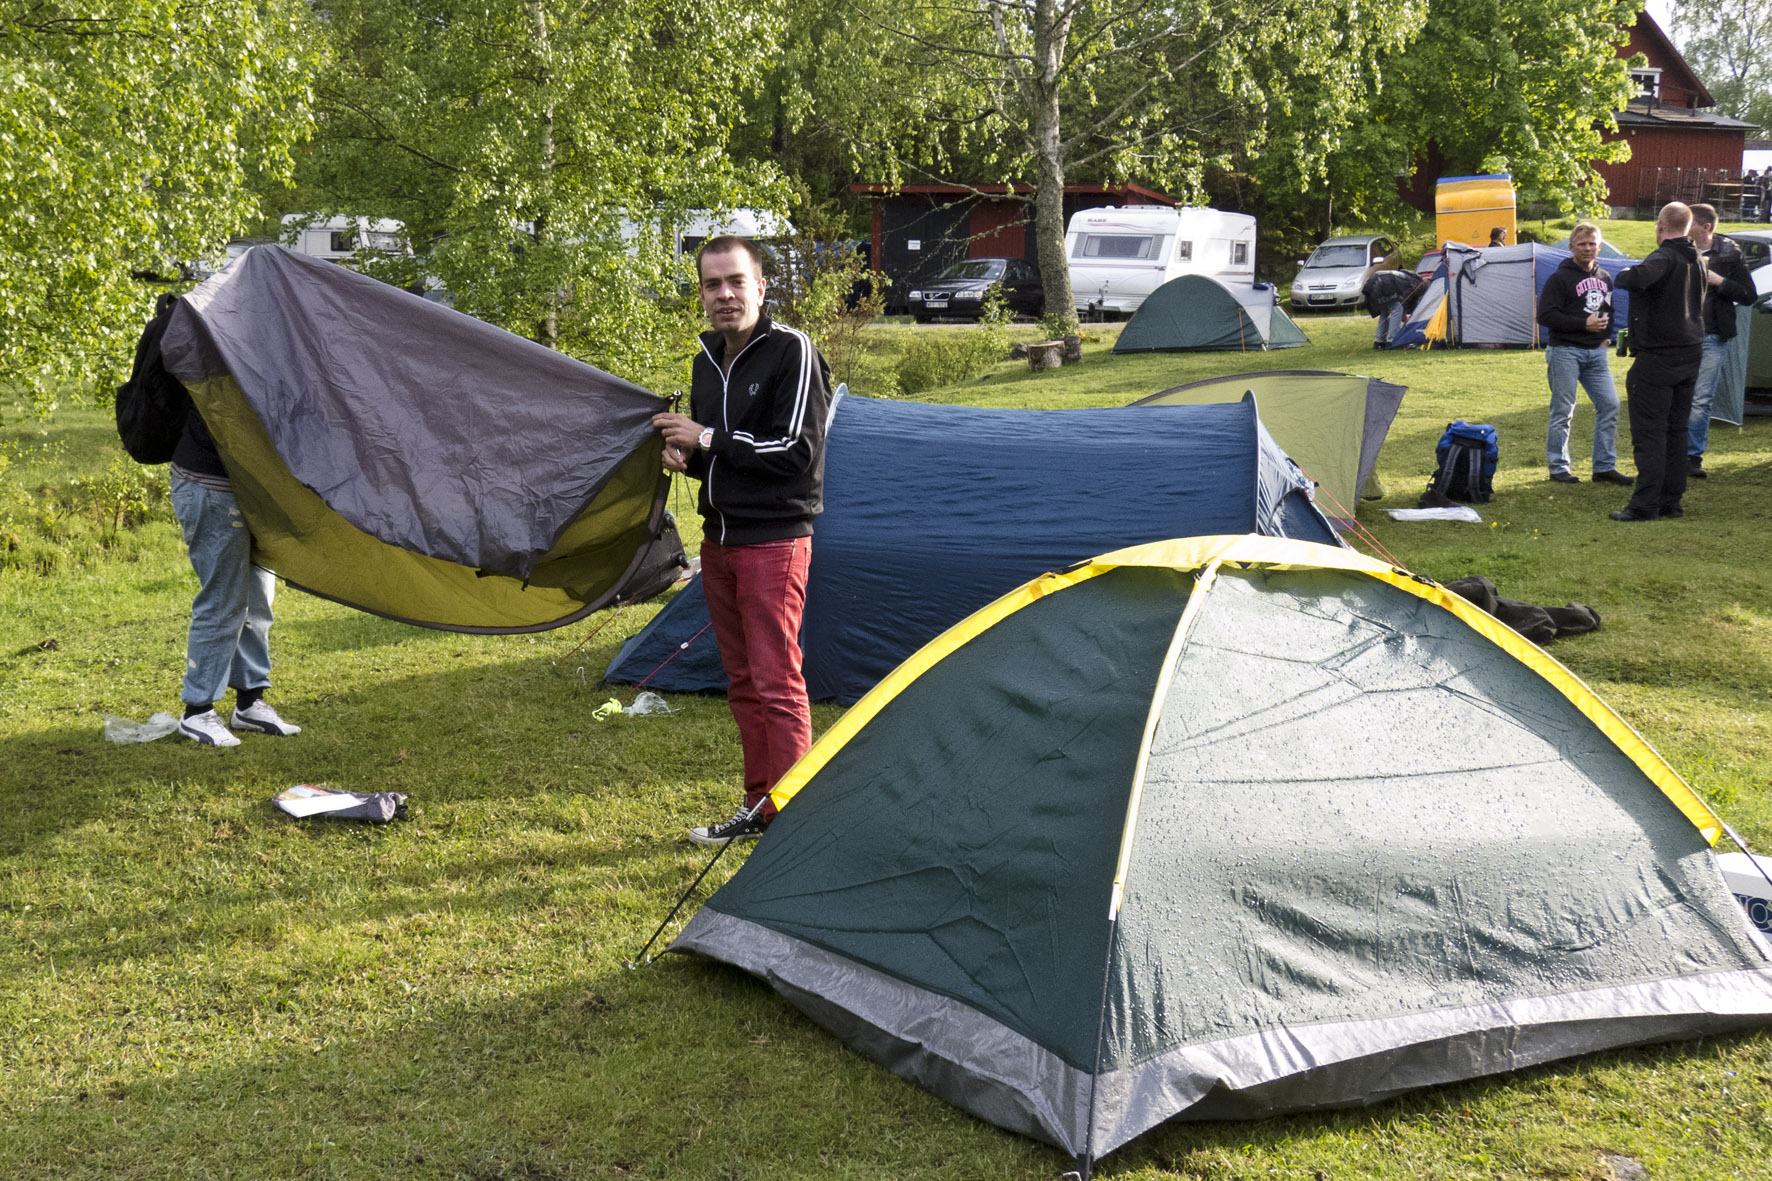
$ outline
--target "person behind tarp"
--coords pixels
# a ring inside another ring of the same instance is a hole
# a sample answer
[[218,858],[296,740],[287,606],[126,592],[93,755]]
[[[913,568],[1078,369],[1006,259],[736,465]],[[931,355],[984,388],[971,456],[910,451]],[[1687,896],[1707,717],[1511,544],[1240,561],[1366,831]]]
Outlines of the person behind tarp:
[[1546,361],[1551,398],[1545,442],[1550,481],[1579,484],[1580,478],[1571,471],[1569,441],[1579,388],[1585,388],[1595,411],[1592,451],[1592,478],[1597,482],[1629,486],[1634,481],[1616,470],[1615,435],[1620,405],[1610,371],[1608,345],[1613,335],[1610,278],[1597,262],[1601,246],[1601,232],[1594,223],[1584,221],[1577,224],[1568,239],[1571,257],[1563,261],[1547,280],[1539,301],[1537,322],[1547,330]]
[[1708,280],[1688,233],[1692,211],[1683,203],[1671,202],[1663,207],[1655,224],[1659,247],[1640,263],[1617,273],[1615,286],[1631,292],[1629,328],[1633,362],[1627,376],[1628,409],[1638,476],[1632,497],[1624,508],[1609,513],[1612,520],[1634,522],[1684,516],[1681,502],[1686,486],[1687,425],[1701,357],[1703,293]]
[[1731,341],[1736,335],[1736,305],[1753,303],[1757,293],[1741,250],[1728,237],[1715,235],[1717,211],[1707,203],[1692,206],[1693,220],[1689,235],[1706,270],[1721,276],[1721,282],[1707,286],[1704,297],[1702,354],[1688,424],[1687,477],[1701,479],[1709,476],[1702,463],[1708,444],[1710,412]]
[[1373,348],[1386,347],[1402,324],[1410,299],[1426,282],[1412,272],[1403,270],[1380,270],[1373,273],[1361,288],[1370,315],[1378,319]]
[[690,840],[707,845],[758,837],[774,815],[768,792],[811,746],[812,726],[799,637],[810,561],[813,520],[822,510],[824,427],[829,401],[829,367],[805,333],[775,323],[761,311],[766,284],[758,247],[744,238],[721,236],[704,243],[697,261],[701,302],[713,329],[700,335],[701,352],[693,359],[690,416],[667,412],[652,418],[665,441],[665,466],[701,480],[698,506],[705,526],[700,554],[702,587],[727,679],[729,706],[739,729],[744,765],[744,802],[730,820],[691,829]]
[[[223,747],[240,744],[232,730],[283,736],[298,734],[301,728],[282,719],[264,696],[270,685],[269,631],[273,620],[274,579],[270,572],[252,563],[252,540],[211,434],[194,406],[172,457],[171,497],[199,588],[193,602],[182,691],[184,710],[179,732],[196,742]],[[230,686],[235,692],[235,710],[226,726],[215,707]]]

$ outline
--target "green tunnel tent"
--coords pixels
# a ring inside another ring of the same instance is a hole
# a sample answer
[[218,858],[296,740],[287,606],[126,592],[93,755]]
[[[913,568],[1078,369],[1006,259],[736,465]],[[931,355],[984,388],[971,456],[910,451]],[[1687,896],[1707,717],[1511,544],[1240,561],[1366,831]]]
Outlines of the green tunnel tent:
[[649,420],[666,403],[646,390],[521,337],[334,264],[269,245],[253,248],[182,298],[161,341],[166,368],[184,384],[213,435],[254,541],[254,559],[300,589],[403,622],[466,632],[523,632],[561,626],[611,602],[635,600],[670,584],[683,563],[681,546],[666,510],[661,440]]
[[1178,386],[1132,403],[1133,407],[1239,401],[1246,393],[1254,394],[1260,418],[1276,442],[1320,488],[1319,507],[1342,528],[1351,527],[1359,495],[1373,477],[1377,458],[1408,387],[1368,377],[1329,371],[1268,371],[1225,375]]
[[1271,285],[1227,284],[1209,276],[1185,275],[1164,283],[1151,293],[1122,330],[1113,348],[1115,354],[1160,351],[1247,351],[1299,347],[1309,343],[1308,337],[1276,302]]
[[711,897],[672,945],[755,973],[860,1052],[983,1119],[1056,1145],[1084,1166],[1169,1118],[1227,1118],[1354,1104],[1602,1049],[1755,1026],[1772,1017],[1772,952],[1725,886],[1710,848],[1723,826],[1652,749],[1560,664],[1453,594],[1350,551],[1283,539],[1211,536],[1133,547],[1033,581],[969,617],[909,659],[834,725],[775,790],[782,811],[732,879]]

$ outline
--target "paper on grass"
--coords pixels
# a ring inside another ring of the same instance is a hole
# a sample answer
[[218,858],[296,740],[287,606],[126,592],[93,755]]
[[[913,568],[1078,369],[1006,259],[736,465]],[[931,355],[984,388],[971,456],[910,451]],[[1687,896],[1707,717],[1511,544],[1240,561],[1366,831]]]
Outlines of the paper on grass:
[[1483,519],[1476,509],[1466,506],[1404,509],[1391,509],[1386,511],[1393,519],[1401,521],[1430,521],[1439,520],[1481,523]]
[[300,818],[355,807],[363,802],[363,798],[355,794],[321,786],[302,784],[284,790],[274,797],[273,801],[277,807],[294,817]]

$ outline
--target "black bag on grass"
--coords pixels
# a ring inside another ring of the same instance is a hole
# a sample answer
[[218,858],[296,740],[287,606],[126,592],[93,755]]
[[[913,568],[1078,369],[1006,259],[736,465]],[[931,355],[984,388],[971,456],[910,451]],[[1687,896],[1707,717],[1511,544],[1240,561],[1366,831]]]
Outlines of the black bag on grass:
[[169,462],[181,436],[192,405],[187,390],[166,370],[161,353],[161,341],[178,298],[164,293],[157,302],[156,310],[138,342],[131,378],[116,390],[116,418],[119,435],[126,451],[139,463],[154,464]]

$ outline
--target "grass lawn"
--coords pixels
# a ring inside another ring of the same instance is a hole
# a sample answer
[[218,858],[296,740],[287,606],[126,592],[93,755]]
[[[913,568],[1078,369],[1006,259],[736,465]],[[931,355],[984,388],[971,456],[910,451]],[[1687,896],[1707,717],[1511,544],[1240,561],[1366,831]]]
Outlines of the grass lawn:
[[[100,738],[102,717],[175,709],[192,579],[162,493],[148,482],[129,494],[105,413],[74,408],[43,424],[8,411],[0,429],[0,717],[0,1176],[8,1178],[439,1178],[1053,1178],[1069,1165],[1053,1150],[995,1129],[898,1080],[839,1044],[759,982],[721,966],[674,955],[635,971],[624,966],[705,860],[680,834],[731,809],[740,753],[723,699],[679,697],[675,716],[594,721],[601,670],[653,606],[537,637],[469,637],[402,627],[287,590],[278,599],[275,703],[306,732],[219,751],[176,741],[117,747]],[[1692,488],[1684,521],[1624,526],[1605,519],[1625,490],[1545,481],[1543,355],[1521,352],[1373,353],[1366,317],[1305,318],[1312,346],[1276,354],[1112,357],[1101,329],[1081,365],[1037,377],[1013,363],[928,399],[994,406],[1108,406],[1233,369],[1322,368],[1367,372],[1411,387],[1379,464],[1388,497],[1360,505],[1360,522],[1408,567],[1442,580],[1483,572],[1510,598],[1596,607],[1605,627],[1551,649],[1645,735],[1749,841],[1772,849],[1772,595],[1765,556],[1772,529],[1772,419],[1713,430],[1712,479]],[[1772,1037],[1758,1034],[1604,1054],[1335,1114],[1159,1127],[1101,1163],[1102,1175],[1129,1178],[1607,1178],[1609,1155],[1639,1160],[1653,1179],[1772,1176]],[[1503,466],[1483,525],[1393,523],[1381,510],[1415,503],[1445,423],[1459,417],[1499,426]],[[287,820],[268,798],[298,781],[411,794],[411,819],[385,828]],[[870,345],[888,355],[912,333],[963,329],[876,328]],[[1576,418],[1577,472],[1585,472],[1590,406]]]

